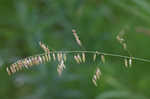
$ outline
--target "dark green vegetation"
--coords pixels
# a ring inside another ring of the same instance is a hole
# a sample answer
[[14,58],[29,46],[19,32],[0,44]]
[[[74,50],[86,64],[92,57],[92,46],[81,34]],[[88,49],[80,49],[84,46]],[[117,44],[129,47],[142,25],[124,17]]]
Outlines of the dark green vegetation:
[[[85,50],[77,46],[71,31],[73,27],[76,29],[86,50],[96,50],[104,52],[114,53],[123,55],[127,55],[127,54],[116,40],[116,36],[120,31],[125,29],[128,48],[133,56],[150,59],[150,28],[149,30],[150,22],[150,0],[0,0],[0,98],[3,99],[150,99],[150,63],[135,61],[133,61],[133,67],[129,69],[124,67],[124,63],[123,59],[112,57],[106,57],[106,64],[101,64],[101,60],[97,60],[95,64],[91,61],[92,59],[89,54],[88,60],[86,64],[77,65],[72,58],[68,58],[66,65],[66,68],[61,77],[58,76],[56,69],[58,64],[57,62],[53,62],[42,65],[36,66],[30,69],[19,72],[9,77],[4,68],[17,60],[31,55],[43,53],[38,44],[39,41],[42,41],[49,46],[50,49],[59,50]],[[95,87],[91,80],[97,66],[100,66],[102,73],[102,79],[98,82],[99,86]]]

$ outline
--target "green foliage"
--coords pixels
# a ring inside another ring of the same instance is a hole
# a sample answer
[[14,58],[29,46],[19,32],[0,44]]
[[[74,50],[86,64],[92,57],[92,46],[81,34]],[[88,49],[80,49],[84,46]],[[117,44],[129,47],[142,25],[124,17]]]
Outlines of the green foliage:
[[[149,53],[150,49],[149,45],[150,41],[150,33],[149,29],[150,23],[149,19],[150,17],[150,1],[146,0],[66,0],[68,1],[62,0],[0,0],[0,71],[0,97],[3,99],[66,99],[150,99],[150,70],[150,63],[134,61],[132,68],[126,69],[123,62],[120,58],[106,57],[106,64],[103,65],[99,62],[95,63],[89,62],[79,65],[73,62],[72,59],[68,59],[68,63],[66,65],[66,70],[63,72],[62,77],[59,77],[56,70],[58,64],[54,62],[43,65],[36,66],[29,70],[25,70],[9,77],[4,69],[10,64],[21,58],[39,53],[40,49],[38,45],[38,41],[43,41],[48,45],[50,49],[59,50],[78,50],[80,49],[76,43],[71,32],[72,28],[76,29],[86,50],[94,50],[125,55],[127,54],[116,40],[116,36],[121,30],[126,29],[126,37],[128,48],[133,56],[150,59],[150,55]],[[100,66],[102,73],[102,79],[97,83],[101,86],[96,87],[93,85],[91,80],[96,66]]]

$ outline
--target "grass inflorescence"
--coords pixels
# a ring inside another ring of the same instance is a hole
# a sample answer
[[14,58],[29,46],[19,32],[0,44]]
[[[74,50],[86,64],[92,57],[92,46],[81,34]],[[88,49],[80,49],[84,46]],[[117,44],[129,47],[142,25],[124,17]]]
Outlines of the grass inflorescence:
[[[72,54],[75,62],[76,61],[77,65],[78,64],[86,63],[87,59],[86,61],[87,55],[85,54],[92,54],[93,58],[92,61],[95,62],[98,56],[99,56],[102,63],[105,64],[106,62],[105,56],[117,57],[122,58],[124,59],[124,63],[126,68],[131,67],[132,67],[132,60],[138,61],[149,62],[150,62],[150,60],[146,59],[139,58],[131,56],[131,54],[129,54],[129,52],[127,48],[127,44],[125,43],[125,39],[123,38],[124,32],[122,32],[118,34],[117,37],[116,37],[120,44],[123,46],[124,50],[128,52],[129,56],[125,56],[121,55],[108,53],[96,51],[89,51],[85,50],[73,51],[53,51],[49,50],[48,46],[47,46],[41,42],[39,42],[40,47],[43,49],[44,53],[35,55],[34,56],[30,56],[26,58],[19,60],[16,62],[10,65],[10,67],[6,67],[6,72],[7,70],[8,75],[11,75],[15,73],[24,69],[24,68],[28,69],[32,67],[33,66],[37,65],[42,64],[53,61],[57,61],[58,62],[57,71],[59,75],[60,76],[61,76],[63,71],[66,67],[65,63],[67,60],[67,56],[70,54]],[[92,81],[95,86],[98,86],[97,81],[98,80],[100,79],[102,73],[99,67],[98,68],[97,66],[96,71],[93,76]],[[78,36],[76,32],[77,31],[73,29],[72,31],[76,41],[79,46],[81,47],[82,45],[81,41],[80,41]]]

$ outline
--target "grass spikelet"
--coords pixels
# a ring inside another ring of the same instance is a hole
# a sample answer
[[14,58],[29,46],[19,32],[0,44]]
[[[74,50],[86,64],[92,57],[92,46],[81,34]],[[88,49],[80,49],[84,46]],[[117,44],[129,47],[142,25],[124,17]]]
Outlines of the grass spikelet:
[[46,59],[47,63],[49,61],[48,54],[45,54]]
[[74,55],[74,58],[77,63],[80,64],[80,61],[76,55]]
[[23,63],[25,68],[28,69],[28,63],[27,59],[24,59]]
[[63,58],[63,57],[62,53],[58,53],[57,56],[58,61],[60,62]]
[[119,36],[121,35],[117,35],[116,39],[118,40],[121,45],[124,41],[125,40],[121,37]]
[[9,76],[11,75],[11,72],[7,66],[6,70]]
[[67,57],[65,53],[63,55],[63,60],[66,61],[67,61]]
[[15,64],[17,65],[13,64],[11,65],[16,68],[16,71],[19,71],[19,65]]
[[128,60],[126,59],[124,59],[126,69],[127,67],[128,69]]
[[14,64],[12,67],[15,73],[17,71],[16,68],[16,66]]
[[80,63],[82,63],[82,60],[79,53],[77,56],[77,57]]
[[93,61],[95,62],[97,54],[95,53],[93,56]]
[[18,60],[20,61],[16,61],[18,62],[13,65],[18,65],[17,68],[18,66],[18,70],[16,71],[22,70],[23,66],[23,64],[21,60]]
[[104,55],[101,55],[101,59],[103,64],[105,63],[105,59]]
[[11,65],[10,69],[13,74],[15,73],[15,71],[13,67]]
[[126,43],[121,44],[123,45],[124,50],[127,50],[127,46]]
[[38,60],[40,64],[42,64],[42,60],[41,56],[38,56]]
[[39,59],[38,61],[38,57],[34,57],[33,60],[33,64],[31,65],[36,65],[40,64]]
[[79,46],[82,46],[82,44],[77,34],[75,29],[72,29],[72,31],[77,43]]
[[53,55],[53,60],[56,61],[56,57],[54,52]]
[[57,71],[60,77],[62,75],[62,71],[67,67],[64,65],[64,61],[62,59],[61,62],[58,64]]
[[123,29],[117,36],[116,38],[123,47],[123,49],[127,51],[127,43],[126,45],[124,37],[125,33]]
[[31,67],[33,64],[34,58],[32,57],[33,58],[28,58],[28,63],[30,64],[27,64]]
[[48,47],[46,47],[46,45],[41,42],[39,42],[40,47],[44,50],[45,53],[50,53],[50,51]]
[[42,63],[45,63],[46,61],[45,56],[42,56]]
[[86,56],[85,58],[85,53],[82,53],[82,60],[85,64]]
[[129,62],[129,67],[132,67],[132,57],[130,57]]
[[51,61],[51,59],[50,52],[48,55],[47,53],[49,61]]
[[98,80],[100,79],[101,75],[101,73],[100,68],[97,68],[95,74],[93,76],[92,80],[93,84],[97,87],[98,86],[97,81]]
[[98,86],[96,81],[97,79],[95,74],[92,79],[93,84],[97,87]]

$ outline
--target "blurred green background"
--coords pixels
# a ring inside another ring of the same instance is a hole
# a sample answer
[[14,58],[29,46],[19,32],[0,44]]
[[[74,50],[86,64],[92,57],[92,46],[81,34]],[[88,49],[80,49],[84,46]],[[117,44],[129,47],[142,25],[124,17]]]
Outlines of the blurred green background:
[[[73,58],[69,57],[65,67],[67,67],[60,78],[58,75],[56,69],[58,64],[57,62],[53,62],[42,65],[36,66],[30,69],[17,73],[13,76],[9,77],[5,70],[6,67],[17,60],[28,56],[43,53],[38,44],[39,40],[48,45],[50,49],[59,50],[84,50],[77,45],[71,32],[72,28],[76,29],[79,36],[86,50],[96,50],[104,52],[124,55],[128,55],[117,41],[116,36],[120,31],[125,30],[125,37],[127,41],[128,48],[133,56],[150,59],[150,1],[148,0],[0,0],[0,98],[3,99],[150,99],[150,63],[137,61],[133,61],[133,67],[129,69],[124,67],[124,60],[116,57],[106,57],[106,64],[101,64],[101,60],[97,60],[96,63],[92,62],[92,58],[89,54],[87,63],[79,65],[74,62]],[[99,86],[95,87],[91,80],[97,66],[101,67],[102,75],[101,80],[98,82]]]

